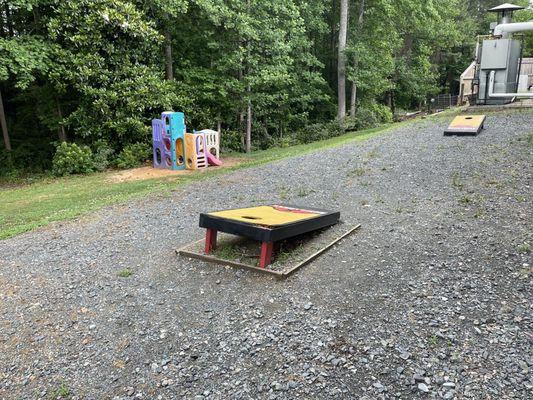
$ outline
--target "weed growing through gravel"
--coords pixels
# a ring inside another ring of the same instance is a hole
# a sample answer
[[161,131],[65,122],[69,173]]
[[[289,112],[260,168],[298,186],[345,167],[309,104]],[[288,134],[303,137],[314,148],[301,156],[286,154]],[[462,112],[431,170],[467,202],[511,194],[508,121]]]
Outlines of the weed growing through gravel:
[[367,158],[371,159],[372,158],[376,158],[379,154],[376,149],[372,149],[368,154],[367,152]]
[[365,170],[365,169],[361,167],[357,167],[349,171],[347,175],[350,177],[354,177],[355,176],[360,177],[364,175],[366,171]]
[[430,346],[434,347],[437,346],[438,342],[438,337],[434,334],[428,338],[428,342]]
[[383,198],[381,196],[377,195],[378,196],[375,196],[374,200],[376,204],[384,204],[385,202]]
[[283,263],[287,261],[292,257],[298,256],[298,255],[302,253],[303,249],[302,245],[290,250],[280,250],[276,256],[275,262]]
[[56,389],[52,391],[50,398],[52,400],[67,399],[70,395],[70,391],[66,385],[65,383],[61,383]]
[[124,278],[130,277],[133,273],[130,268],[126,268],[122,270],[121,270],[118,274],[119,277]]
[[289,197],[289,193],[288,189],[284,186],[283,186],[279,188],[278,195],[281,200],[287,200]]
[[532,252],[531,251],[531,247],[529,243],[525,242],[524,243],[517,246],[517,250],[521,253],[525,253],[524,254]]
[[471,203],[472,203],[472,199],[469,196],[465,195],[466,196],[462,196],[459,200],[459,203],[462,205],[467,205]]
[[305,197],[309,195],[310,194],[316,192],[312,189],[309,189],[304,187],[300,187],[298,190],[298,194],[297,192],[298,197]]
[[489,186],[493,186],[499,189],[503,188],[503,183],[497,180],[492,178],[492,179],[487,180],[486,183]]
[[214,251],[214,255],[219,258],[229,260],[236,259],[240,257],[242,255],[234,246],[227,244],[228,245],[223,245],[219,247]]
[[460,190],[462,190],[464,186],[464,184],[458,172],[454,172],[452,175],[452,186]]

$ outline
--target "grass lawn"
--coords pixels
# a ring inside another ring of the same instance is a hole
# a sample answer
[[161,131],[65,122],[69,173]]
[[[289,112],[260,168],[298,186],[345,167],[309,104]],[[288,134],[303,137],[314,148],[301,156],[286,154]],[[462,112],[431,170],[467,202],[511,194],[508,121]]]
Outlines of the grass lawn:
[[164,193],[190,182],[222,174],[234,170],[258,165],[284,158],[356,141],[362,141],[391,130],[401,124],[392,124],[368,130],[350,133],[323,141],[283,148],[275,148],[255,152],[248,156],[238,155],[244,159],[241,164],[229,168],[213,170],[197,174],[153,179],[141,181],[112,182],[107,178],[114,172],[108,172],[54,179],[44,179],[32,184],[16,187],[0,187],[0,239],[5,239],[50,223],[73,218],[108,205],[143,196],[156,191]]

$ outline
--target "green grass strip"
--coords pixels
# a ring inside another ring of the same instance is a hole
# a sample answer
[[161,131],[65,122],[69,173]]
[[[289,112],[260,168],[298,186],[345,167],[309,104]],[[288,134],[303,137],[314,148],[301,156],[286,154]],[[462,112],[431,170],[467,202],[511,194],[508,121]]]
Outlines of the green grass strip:
[[243,163],[227,168],[207,171],[203,173],[157,178],[142,181],[110,182],[109,177],[117,171],[113,171],[61,178],[48,178],[28,185],[15,187],[5,187],[0,189],[0,240],[12,237],[18,234],[59,221],[71,219],[99,209],[105,206],[120,203],[154,193],[166,194],[191,182],[209,178],[240,169],[252,167],[282,159],[368,139],[387,132],[410,122],[391,124],[372,129],[351,133],[321,141],[284,148],[274,148],[255,152],[250,155],[232,154],[243,158]]

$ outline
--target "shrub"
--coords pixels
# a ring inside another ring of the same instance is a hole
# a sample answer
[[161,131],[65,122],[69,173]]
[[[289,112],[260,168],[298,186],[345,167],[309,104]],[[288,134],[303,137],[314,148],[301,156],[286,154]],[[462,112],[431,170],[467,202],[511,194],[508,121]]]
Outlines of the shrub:
[[88,173],[93,171],[93,161],[91,149],[87,146],[81,145],[79,146],[75,143],[62,142],[57,148],[53,160],[52,173],[57,176],[63,176],[71,174]]
[[8,176],[12,174],[15,170],[13,159],[13,155],[8,152],[7,150],[0,148],[0,176]]
[[309,143],[315,141],[321,140],[327,137],[327,132],[324,124],[320,123],[315,123],[308,126],[298,131],[296,137],[298,142],[303,143]]
[[356,119],[356,124],[357,130],[362,130],[372,128],[377,126],[380,122],[378,117],[371,109],[365,108],[361,108],[357,110]]
[[325,125],[326,131],[326,138],[336,137],[344,134],[345,133],[345,129],[344,124],[341,124],[338,120],[335,120],[331,121]]
[[94,170],[99,171],[104,171],[111,163],[111,157],[114,151],[105,140],[102,139],[97,141],[93,144],[93,166]]
[[241,133],[237,131],[223,131],[220,136],[220,146],[223,151],[234,151],[238,152],[242,151]]
[[144,162],[149,158],[151,150],[149,145],[145,143],[139,142],[138,143],[130,144],[124,147],[124,148],[118,156],[116,161],[116,165],[120,168],[132,168],[140,166]]
[[278,147],[284,148],[292,146],[296,144],[298,144],[295,138],[291,136],[283,136],[278,142]]
[[355,117],[347,116],[344,121],[343,124],[345,131],[354,131],[358,129],[357,118]]
[[393,115],[391,110],[388,106],[374,102],[373,104],[372,102],[372,111],[377,115],[380,122],[383,123],[391,123],[393,120]]
[[369,102],[361,105],[358,109],[356,114],[356,118],[355,125],[358,130],[372,128],[377,126],[383,123],[391,123],[393,118],[391,110],[387,106],[373,102]]

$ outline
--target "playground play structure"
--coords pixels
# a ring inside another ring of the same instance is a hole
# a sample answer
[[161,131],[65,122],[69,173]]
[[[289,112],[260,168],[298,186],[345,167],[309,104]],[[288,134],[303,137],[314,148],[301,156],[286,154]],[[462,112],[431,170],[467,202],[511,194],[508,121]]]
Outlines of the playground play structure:
[[185,116],[183,112],[163,112],[160,119],[152,119],[152,125],[153,147],[153,164],[154,168],[178,170],[183,170],[185,169],[194,170],[207,168],[210,165],[220,166],[222,163],[219,158],[220,156],[220,136],[219,132],[208,129],[186,133]]

